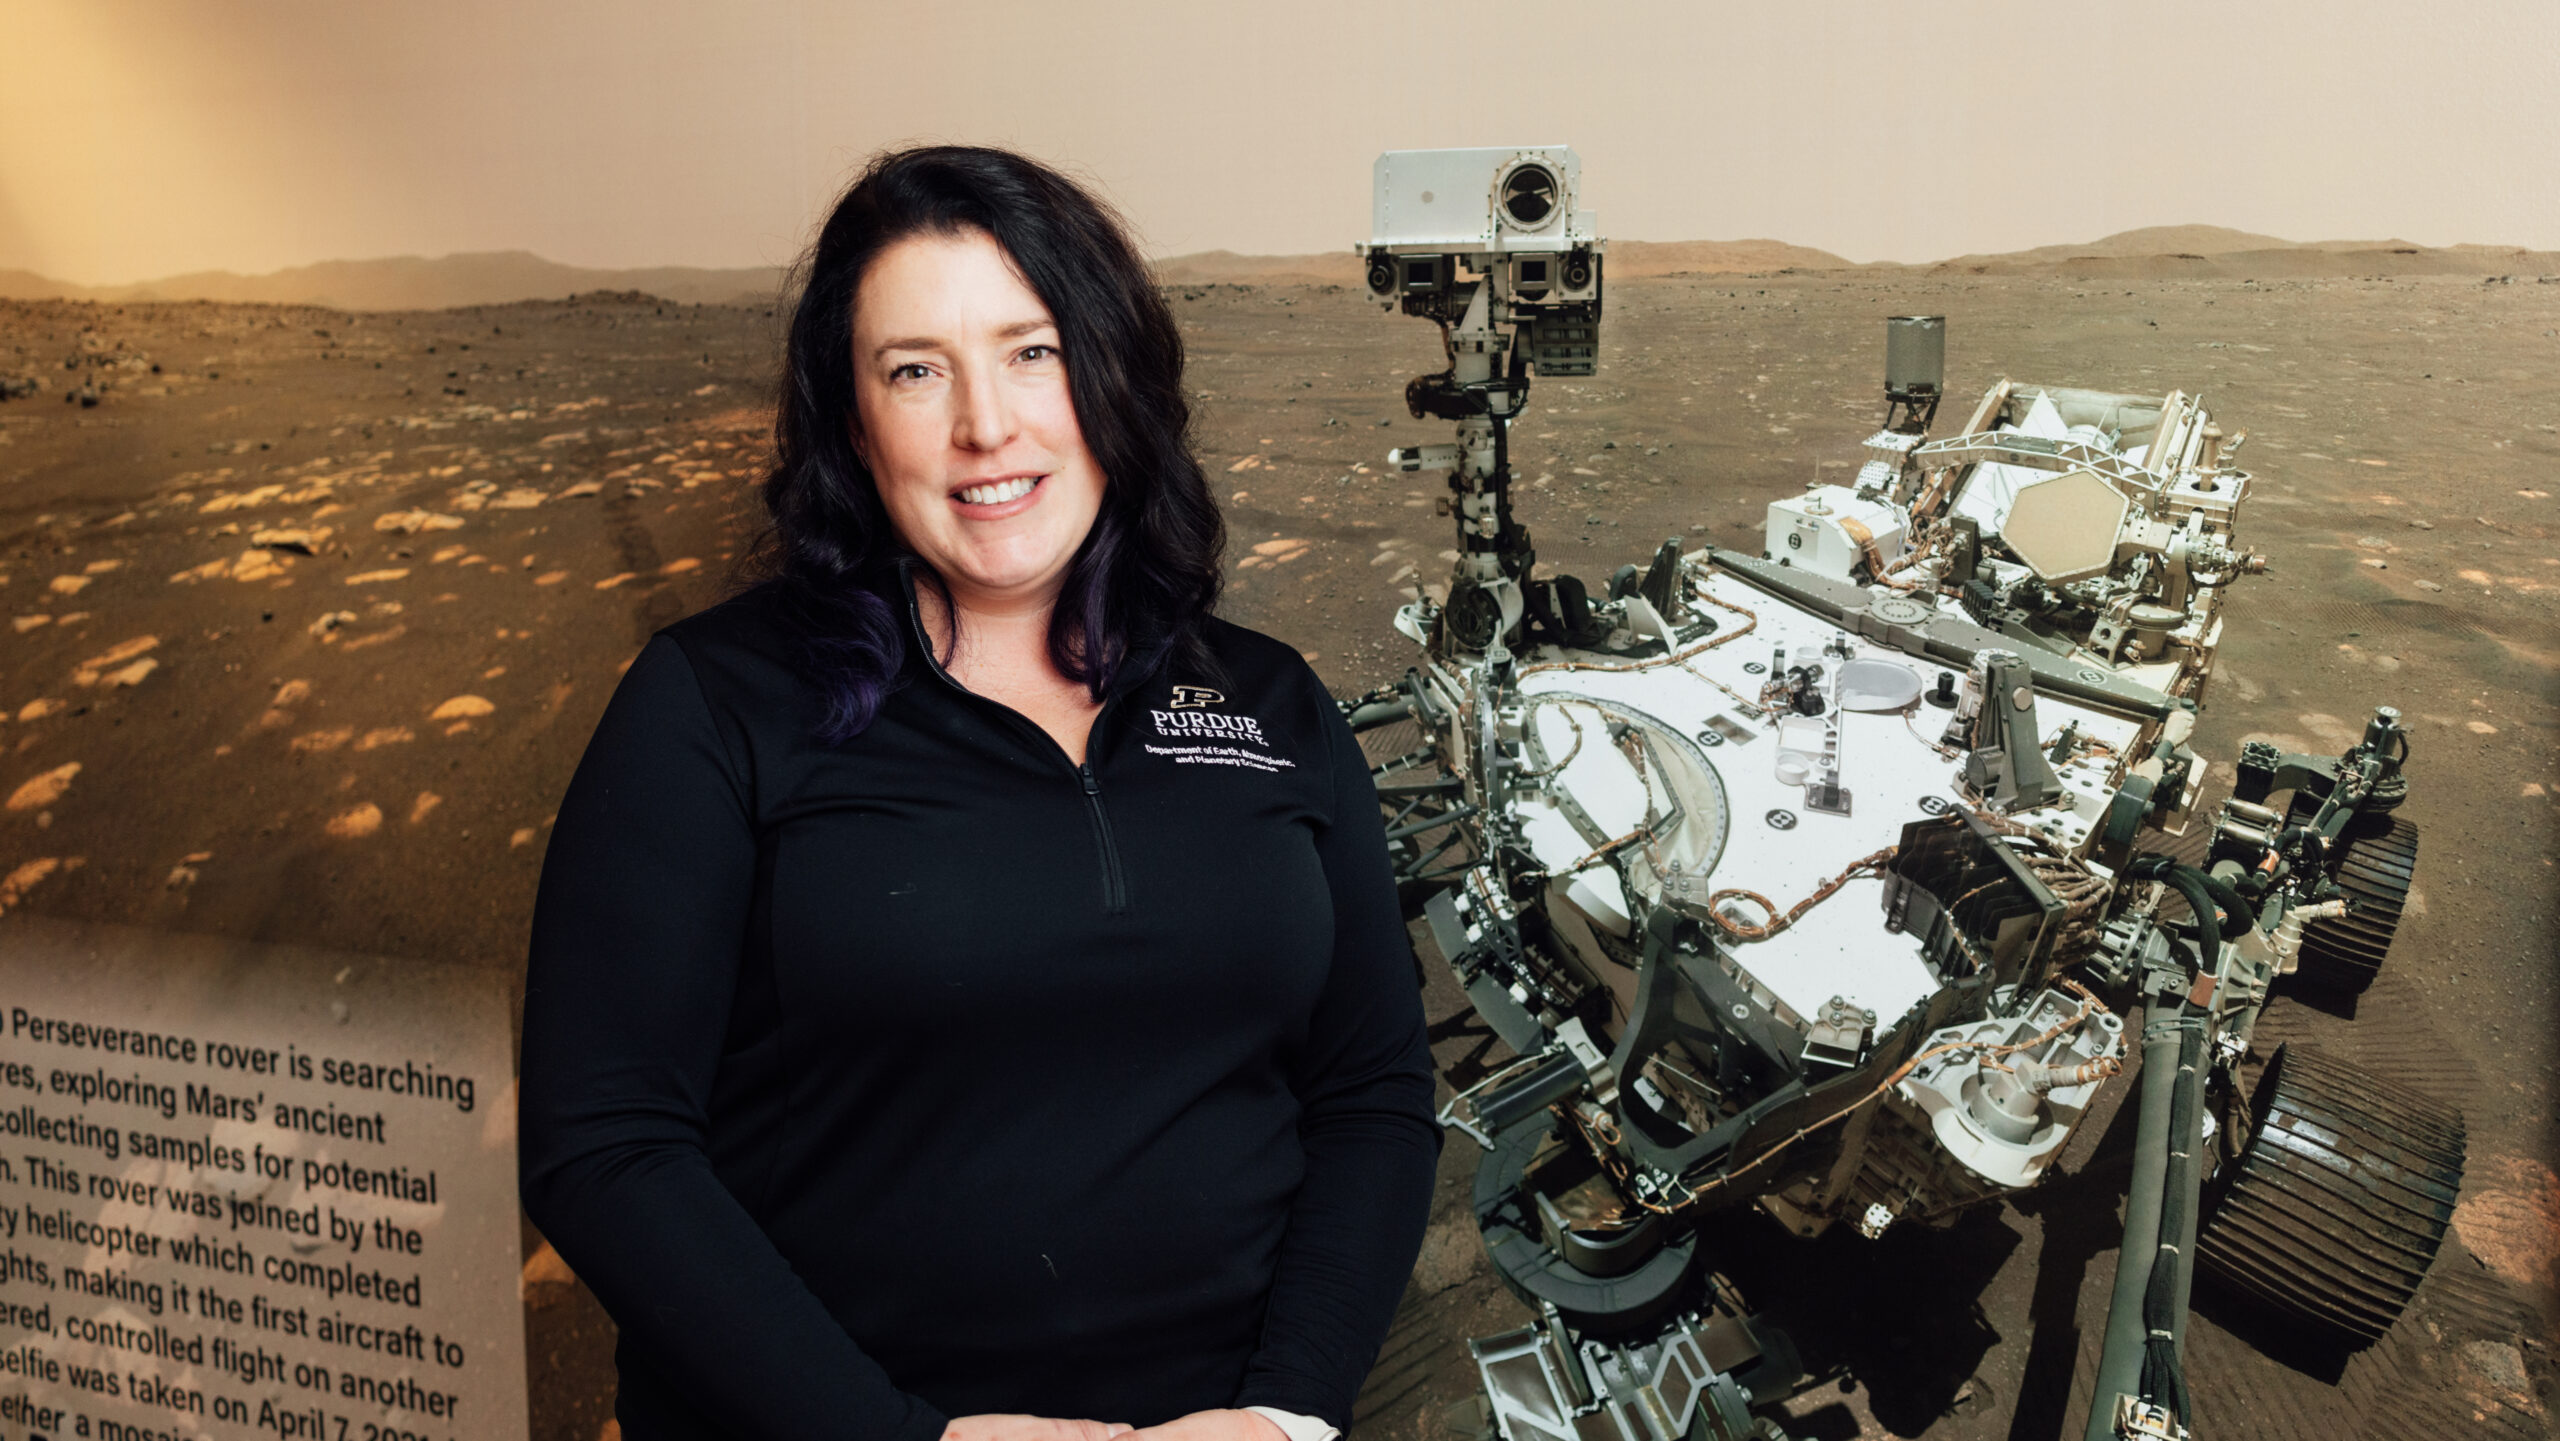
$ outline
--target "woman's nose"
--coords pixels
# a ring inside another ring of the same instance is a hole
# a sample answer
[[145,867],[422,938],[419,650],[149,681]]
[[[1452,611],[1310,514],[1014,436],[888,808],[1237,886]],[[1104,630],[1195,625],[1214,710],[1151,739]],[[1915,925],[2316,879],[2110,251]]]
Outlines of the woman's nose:
[[954,419],[954,443],[964,449],[991,451],[1000,449],[1014,437],[1016,427],[1009,400],[997,375],[975,367],[963,375],[957,393],[957,413]]

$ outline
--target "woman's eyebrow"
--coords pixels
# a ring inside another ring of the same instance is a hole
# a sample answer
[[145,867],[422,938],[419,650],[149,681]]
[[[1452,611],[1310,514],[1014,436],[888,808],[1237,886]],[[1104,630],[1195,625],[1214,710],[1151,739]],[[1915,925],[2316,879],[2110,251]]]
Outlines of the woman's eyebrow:
[[[895,339],[883,343],[874,350],[875,361],[892,351],[929,351],[945,348],[946,342],[936,337],[920,336]],[[996,330],[994,334],[997,339],[1011,339],[1045,329],[1055,329],[1054,321],[1044,317],[1018,320]]]

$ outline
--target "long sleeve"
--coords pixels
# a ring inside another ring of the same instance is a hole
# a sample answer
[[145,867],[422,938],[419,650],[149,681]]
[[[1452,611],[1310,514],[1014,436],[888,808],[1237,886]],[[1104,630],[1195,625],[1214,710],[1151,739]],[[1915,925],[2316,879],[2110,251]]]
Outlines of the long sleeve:
[[1425,1027],[1373,783],[1355,738],[1333,704],[1317,692],[1332,778],[1332,818],[1316,843],[1334,906],[1334,947],[1328,978],[1290,1071],[1302,1112],[1299,1130],[1306,1164],[1280,1253],[1261,1341],[1236,1404],[1263,1405],[1314,1416],[1347,1430],[1353,1400],[1381,1345],[1418,1253],[1430,1206],[1439,1148]]
[[745,942],[758,862],[750,782],[717,724],[682,645],[662,633],[643,649],[612,698],[564,797],[543,865],[531,934],[521,1069],[520,1174],[526,1210],[653,1366],[652,1380],[730,1435],[763,1438],[859,1437],[930,1441],[945,1418],[898,1388],[857,1345],[715,1173],[706,1146],[706,1119]]

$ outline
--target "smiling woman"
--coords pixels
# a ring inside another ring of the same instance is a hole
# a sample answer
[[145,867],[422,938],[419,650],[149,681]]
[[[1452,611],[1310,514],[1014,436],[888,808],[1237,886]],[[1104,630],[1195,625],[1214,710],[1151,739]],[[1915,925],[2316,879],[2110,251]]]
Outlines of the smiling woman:
[[1062,176],[1005,151],[944,147],[883,156],[842,199],[814,247],[790,337],[760,581],[655,635],[621,681],[559,807],[536,902],[525,1002],[519,1142],[526,1209],[619,1323],[617,1416],[629,1441],[722,1436],[977,1441],[1187,1441],[1322,1441],[1343,1426],[1418,1252],[1438,1147],[1420,1005],[1365,757],[1298,649],[1214,617],[1222,528],[1187,440],[1180,337],[1145,265],[1106,211]]

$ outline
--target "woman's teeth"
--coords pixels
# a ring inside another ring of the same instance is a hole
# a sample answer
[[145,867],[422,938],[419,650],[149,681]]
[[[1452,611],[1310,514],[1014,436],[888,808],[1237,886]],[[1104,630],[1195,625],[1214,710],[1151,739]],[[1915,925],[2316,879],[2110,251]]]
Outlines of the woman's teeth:
[[1021,477],[1013,480],[968,488],[958,493],[958,498],[966,503],[988,505],[1004,503],[1028,494],[1036,485],[1037,477]]

